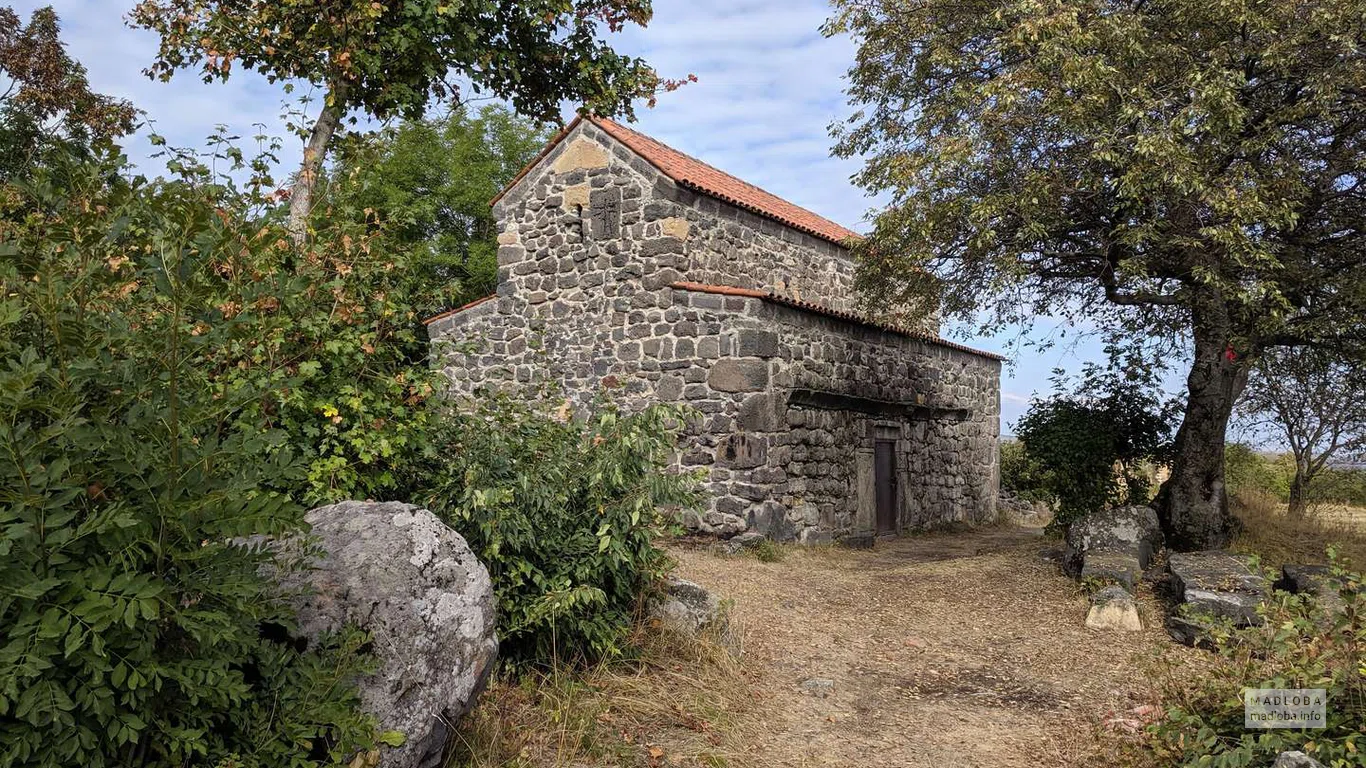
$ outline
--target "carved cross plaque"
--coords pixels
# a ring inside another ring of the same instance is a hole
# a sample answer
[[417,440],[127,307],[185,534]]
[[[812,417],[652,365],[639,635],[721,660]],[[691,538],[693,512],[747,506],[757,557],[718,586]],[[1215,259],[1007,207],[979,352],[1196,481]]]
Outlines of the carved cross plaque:
[[620,237],[622,191],[618,188],[607,188],[591,191],[590,196],[591,230],[591,237],[596,240],[614,239]]

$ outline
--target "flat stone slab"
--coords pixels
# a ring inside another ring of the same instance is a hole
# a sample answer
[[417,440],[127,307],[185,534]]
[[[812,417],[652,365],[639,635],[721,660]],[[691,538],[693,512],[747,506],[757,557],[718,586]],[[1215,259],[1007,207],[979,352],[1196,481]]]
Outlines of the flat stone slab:
[[1130,593],[1118,586],[1111,586],[1096,592],[1091,598],[1092,605],[1086,619],[1086,624],[1088,628],[1106,631],[1142,631],[1142,625],[1134,599]]
[[1248,626],[1261,622],[1256,610],[1266,597],[1268,587],[1266,579],[1252,569],[1249,558],[1220,551],[1206,551],[1190,553],[1172,553],[1167,561],[1177,601],[1188,606],[1193,611],[1231,620],[1238,626]]
[[1085,556],[1079,576],[1082,580],[1092,579],[1100,582],[1118,584],[1128,591],[1132,591],[1137,580],[1142,571],[1139,559],[1132,554],[1124,553],[1101,552],[1089,554]]

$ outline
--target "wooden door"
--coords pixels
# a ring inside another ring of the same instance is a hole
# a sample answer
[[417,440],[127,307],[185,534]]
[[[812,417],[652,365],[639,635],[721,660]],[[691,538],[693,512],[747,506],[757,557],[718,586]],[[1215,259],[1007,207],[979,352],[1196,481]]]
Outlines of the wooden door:
[[895,440],[875,440],[874,475],[876,502],[876,529],[878,534],[895,533],[897,528],[897,496],[895,454]]

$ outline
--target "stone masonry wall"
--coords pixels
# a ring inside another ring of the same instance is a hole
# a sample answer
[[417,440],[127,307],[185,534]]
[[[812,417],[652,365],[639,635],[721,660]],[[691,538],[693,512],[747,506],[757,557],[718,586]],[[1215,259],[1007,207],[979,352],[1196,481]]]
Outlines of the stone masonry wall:
[[[951,521],[982,522],[994,516],[999,428],[999,360],[757,299],[674,290],[674,307],[686,318],[717,335],[652,339],[659,342],[660,372],[641,371],[661,400],[683,400],[703,414],[681,463],[708,469],[713,503],[693,524],[703,530],[727,534],[754,527],[777,539],[811,541],[866,536],[874,533],[873,442],[879,438],[895,440],[898,483],[897,530],[912,530]],[[874,403],[920,403],[924,413],[909,418],[799,404],[793,390],[833,394]]]
[[[899,527],[913,528],[948,520],[981,520],[992,514],[995,499],[1000,365],[994,359],[757,299],[673,289],[676,280],[782,291],[835,308],[853,308],[852,266],[841,248],[683,189],[585,120],[494,207],[501,225],[497,297],[428,324],[436,358],[458,396],[485,387],[549,385],[555,394],[586,408],[609,376],[621,383],[628,408],[654,401],[686,401],[701,413],[679,460],[686,465],[706,468],[714,501],[692,523],[704,530],[728,534],[750,527],[809,541],[869,532],[873,436],[897,439]],[[889,418],[789,403],[792,389],[836,392],[877,401],[920,402],[929,410],[915,418]]]

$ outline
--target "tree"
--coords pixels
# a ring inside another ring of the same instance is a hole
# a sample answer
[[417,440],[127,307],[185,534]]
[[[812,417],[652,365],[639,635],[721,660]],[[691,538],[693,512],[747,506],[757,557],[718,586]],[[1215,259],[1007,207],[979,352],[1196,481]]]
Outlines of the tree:
[[621,55],[598,38],[600,24],[615,33],[629,23],[645,25],[651,17],[650,0],[475,0],[468,2],[381,0],[144,0],[130,13],[130,23],[161,35],[159,54],[146,74],[166,80],[178,69],[200,64],[204,81],[227,80],[235,62],[274,80],[302,80],[323,91],[323,107],[307,138],[302,164],[291,190],[290,229],[296,243],[305,238],[314,185],[332,137],[349,111],[357,108],[376,118],[420,118],[431,99],[461,98],[461,79],[474,94],[486,92],[511,103],[518,113],[546,122],[558,119],[561,102],[574,101],[599,114],[632,114],[632,99],[652,95],[663,83],[643,60]]
[[1150,383],[1097,366],[1090,366],[1076,386],[1068,386],[1059,373],[1055,378],[1056,393],[1048,398],[1034,401],[1014,427],[1028,461],[1034,466],[1042,490],[1057,501],[1057,512],[1049,528],[1064,528],[1073,521],[1111,505],[1147,502],[1151,489],[1142,464],[1164,460],[1171,440],[1170,408]]
[[0,95],[0,181],[11,179],[36,162],[39,156],[61,141],[78,146],[122,136],[132,129],[137,113],[131,103],[91,92],[84,67],[68,56],[60,39],[60,22],[51,6],[35,10],[25,26],[15,11],[8,7],[0,7],[0,79],[8,81]]
[[1301,347],[1267,351],[1256,363],[1238,408],[1251,427],[1276,433],[1289,445],[1294,461],[1294,472],[1289,485],[1288,505],[1290,514],[1300,516],[1306,511],[1311,485],[1333,458],[1366,447],[1366,370],[1320,349]]
[[548,138],[546,130],[502,107],[487,106],[475,113],[461,107],[437,118],[409,122],[339,144],[335,171],[329,174],[326,186],[330,213],[356,223],[377,223],[382,235],[376,246],[390,253],[407,252],[406,274],[412,282],[412,300],[421,317],[491,294],[496,286],[496,226],[488,201],[538,154]]
[[838,155],[867,157],[857,182],[889,200],[877,215],[874,234],[859,246],[864,286],[876,305],[905,303],[942,309],[944,316],[1000,326],[1047,313],[1093,323],[1113,338],[1191,343],[1185,411],[1158,509],[1169,540],[1178,550],[1219,546],[1231,535],[1222,458],[1228,420],[1254,361],[1268,349],[1285,344],[1358,344],[1362,339],[1366,290],[1362,172],[1366,134],[1366,48],[1361,45],[1366,6],[1362,0],[1060,0],[993,3],[956,0],[838,0],[826,33],[852,32],[861,42],[848,92],[860,109],[836,130]]

